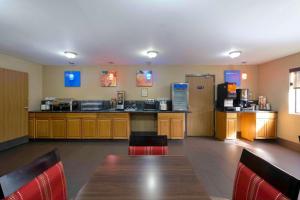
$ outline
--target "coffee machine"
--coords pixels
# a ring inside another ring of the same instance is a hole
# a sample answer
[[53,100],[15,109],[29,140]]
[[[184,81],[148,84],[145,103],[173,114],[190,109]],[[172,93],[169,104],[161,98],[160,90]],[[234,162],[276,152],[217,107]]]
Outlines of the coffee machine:
[[236,107],[247,108],[250,106],[249,103],[249,96],[250,92],[249,89],[237,89],[236,91],[237,95],[236,100],[235,98],[234,104]]
[[125,98],[125,91],[119,91],[117,92],[117,96],[116,109],[119,110],[124,110]]
[[217,89],[217,108],[221,110],[235,110],[234,105],[234,100],[235,100],[237,96],[236,89],[236,83],[231,83],[225,82],[227,83],[218,84]]

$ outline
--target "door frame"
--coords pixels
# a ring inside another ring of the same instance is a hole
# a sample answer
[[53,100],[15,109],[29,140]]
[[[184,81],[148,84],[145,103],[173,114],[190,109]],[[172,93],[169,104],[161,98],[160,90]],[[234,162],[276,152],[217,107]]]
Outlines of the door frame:
[[[207,73],[208,74],[186,74],[185,77],[185,82],[189,83],[188,82],[188,77],[212,77],[213,79],[213,133],[212,137],[215,137],[216,132],[215,123],[215,110],[216,104],[215,100],[216,101],[215,97],[216,84],[215,79],[216,81],[216,75]],[[186,127],[185,136],[189,136],[187,134],[188,129],[187,131],[187,119],[185,124]],[[186,117],[187,118],[187,114]]]

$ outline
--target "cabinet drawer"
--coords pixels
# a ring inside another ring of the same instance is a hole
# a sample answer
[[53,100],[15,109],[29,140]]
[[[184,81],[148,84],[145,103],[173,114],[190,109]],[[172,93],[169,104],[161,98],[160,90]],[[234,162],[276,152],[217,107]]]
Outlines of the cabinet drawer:
[[96,116],[99,118],[129,118],[129,114],[127,113],[100,113]]
[[236,119],[237,117],[237,113],[226,113],[226,117],[232,119]]
[[97,116],[97,114],[95,113],[68,113],[64,114],[64,117],[69,118],[96,118]]
[[51,113],[36,113],[35,116],[37,118],[50,118],[51,117]]
[[33,113],[29,112],[28,115],[29,118],[34,118],[35,117],[35,113]]
[[65,118],[65,113],[51,113],[51,118]]
[[174,118],[179,119],[184,118],[184,113],[158,113],[158,118],[169,118],[176,119]]
[[256,118],[264,118],[265,119],[276,118],[277,114],[275,113],[256,113]]
[[97,114],[95,113],[82,113],[81,115],[80,113],[80,118],[96,118],[97,116]]

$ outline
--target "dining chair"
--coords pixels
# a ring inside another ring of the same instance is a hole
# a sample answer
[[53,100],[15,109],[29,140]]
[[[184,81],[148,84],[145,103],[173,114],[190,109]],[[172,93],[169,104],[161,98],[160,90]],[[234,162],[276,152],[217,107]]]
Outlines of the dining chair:
[[168,141],[167,136],[161,135],[131,135],[129,140],[128,155],[136,155],[134,156],[143,155],[167,155],[168,153]]
[[300,186],[300,181],[291,175],[279,168],[273,165],[256,155],[245,149],[244,149],[241,156],[238,166],[235,179],[233,194],[233,200],[253,199],[272,200],[284,200],[286,199],[297,200],[299,192]]
[[36,159],[31,163],[20,168],[14,171],[4,175],[0,177],[0,199],[11,200],[40,200],[44,199],[53,200],[66,200],[67,198],[66,184],[63,166],[57,149],[54,150]]
[[[244,148],[237,168],[234,184],[232,200],[286,200],[288,199],[293,200],[297,200],[299,192],[300,186],[300,181],[291,175],[279,168],[273,165],[251,152],[245,149]],[[212,200],[226,200],[223,198],[211,197]]]

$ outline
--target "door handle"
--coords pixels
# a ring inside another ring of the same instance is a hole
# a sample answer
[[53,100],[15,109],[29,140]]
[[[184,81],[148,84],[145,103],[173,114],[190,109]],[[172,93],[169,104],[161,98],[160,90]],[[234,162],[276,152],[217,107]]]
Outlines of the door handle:
[[24,107],[24,109],[28,109],[28,107]]

